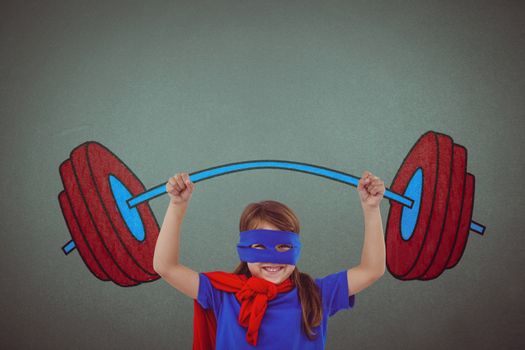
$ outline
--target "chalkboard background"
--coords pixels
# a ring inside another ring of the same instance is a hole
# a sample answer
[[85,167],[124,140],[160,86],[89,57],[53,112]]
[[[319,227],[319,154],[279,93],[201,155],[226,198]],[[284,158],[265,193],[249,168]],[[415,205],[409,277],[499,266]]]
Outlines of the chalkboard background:
[[[525,5],[519,1],[300,1],[3,1],[0,10],[0,111],[2,187],[0,317],[1,347],[12,349],[183,349],[191,348],[193,301],[161,280],[126,289],[94,278],[76,251],[65,257],[60,247],[71,239],[56,197],[62,189],[58,168],[74,147],[88,140],[99,141],[118,155],[149,188],[178,172],[192,172],[217,165],[253,159],[277,159],[315,164],[359,175],[368,169],[390,184],[403,159],[420,135],[429,130],[445,133],[468,149],[468,171],[476,176],[474,219],[488,227],[485,236],[472,233],[460,264],[431,282],[397,280],[388,274],[356,296],[355,309],[335,315],[329,322],[327,349],[516,349],[524,347],[524,190],[525,60]],[[248,203],[268,199],[279,200],[292,208],[300,218],[303,247],[300,269],[316,277],[358,265],[363,241],[363,218],[355,188],[303,173],[265,169],[232,174],[197,183],[182,229],[181,262],[197,271],[232,270],[239,261],[234,249],[240,213]],[[168,199],[165,195],[149,202],[160,224],[164,215]],[[380,204],[384,224],[388,215],[389,201]]]

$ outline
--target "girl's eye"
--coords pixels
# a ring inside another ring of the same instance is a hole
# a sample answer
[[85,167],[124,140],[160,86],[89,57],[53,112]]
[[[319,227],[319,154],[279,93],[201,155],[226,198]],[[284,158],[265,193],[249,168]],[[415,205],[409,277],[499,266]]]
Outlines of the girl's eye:
[[251,247],[255,249],[266,249],[263,245],[259,244],[252,244]]
[[279,252],[285,252],[291,249],[292,248],[291,245],[286,244],[282,244],[277,246],[276,245],[276,250]]

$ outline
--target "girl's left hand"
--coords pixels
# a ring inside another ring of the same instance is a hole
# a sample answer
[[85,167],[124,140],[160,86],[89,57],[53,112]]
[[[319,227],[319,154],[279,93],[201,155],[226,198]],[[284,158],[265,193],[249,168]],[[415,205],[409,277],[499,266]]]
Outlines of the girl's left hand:
[[357,189],[359,193],[361,204],[363,208],[375,208],[379,207],[379,204],[383,197],[385,190],[384,182],[378,177],[373,175],[370,171],[365,171],[359,181]]

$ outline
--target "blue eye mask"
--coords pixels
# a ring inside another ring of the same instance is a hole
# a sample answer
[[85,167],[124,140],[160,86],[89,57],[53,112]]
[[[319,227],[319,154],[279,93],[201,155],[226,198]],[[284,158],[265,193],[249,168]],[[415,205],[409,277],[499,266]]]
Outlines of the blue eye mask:
[[[274,263],[295,265],[299,259],[301,246],[298,234],[293,232],[262,229],[257,229],[240,232],[239,242],[237,245],[237,251],[241,261],[248,262],[269,262]],[[281,252],[277,251],[275,247],[281,244],[285,244],[291,246],[289,250]],[[263,245],[266,249],[258,249],[250,247],[253,243]]]

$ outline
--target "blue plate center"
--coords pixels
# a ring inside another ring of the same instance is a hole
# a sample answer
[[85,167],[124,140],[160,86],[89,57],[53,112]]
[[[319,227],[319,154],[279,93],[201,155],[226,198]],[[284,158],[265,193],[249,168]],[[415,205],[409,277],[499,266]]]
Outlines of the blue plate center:
[[109,181],[111,189],[119,211],[127,226],[136,240],[143,242],[145,238],[145,233],[144,226],[138,211],[136,207],[130,208],[128,204],[127,205],[127,200],[133,197],[133,196],[119,179],[113,175],[109,175]]
[[423,172],[421,168],[418,168],[414,173],[408,184],[403,195],[413,200],[412,208],[404,207],[402,211],[401,222],[401,230],[402,238],[406,241],[410,239],[416,226],[420,208],[423,184]]

